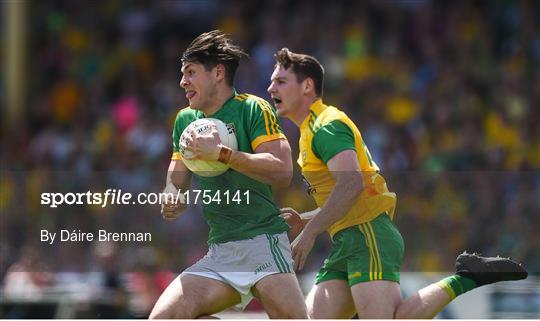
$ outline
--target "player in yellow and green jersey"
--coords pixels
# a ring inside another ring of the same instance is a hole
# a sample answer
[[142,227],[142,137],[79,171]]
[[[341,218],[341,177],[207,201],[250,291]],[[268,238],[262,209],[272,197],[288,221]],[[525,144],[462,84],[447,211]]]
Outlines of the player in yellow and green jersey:
[[[221,32],[217,30],[202,34],[193,41],[182,56],[182,79],[179,85],[185,90],[190,106],[178,112],[173,131],[173,153],[167,177],[165,192],[175,195],[189,189],[191,174],[181,159],[180,148],[190,151],[193,158],[202,160],[223,162],[231,166],[226,172],[214,177],[199,177],[199,189],[212,198],[202,203],[204,217],[210,227],[208,254],[185,270],[171,283],[158,300],[149,317],[162,319],[181,318],[193,319],[213,314],[235,305],[245,307],[254,295],[259,298],[270,318],[307,318],[305,302],[293,269],[290,243],[287,236],[288,226],[273,201],[273,188],[289,186],[292,175],[292,163],[290,147],[281,130],[275,110],[264,99],[248,94],[238,94],[233,87],[235,73],[244,52]],[[191,122],[204,117],[218,118],[234,130],[238,144],[238,151],[222,145],[215,127],[206,135],[192,131],[187,133],[185,145],[180,146],[180,137]],[[162,216],[168,220],[176,219],[185,208],[186,201],[167,198],[162,207]]]
[[319,209],[307,213],[299,214],[292,209],[282,209],[282,215],[296,231],[302,231],[291,245],[295,267],[301,270],[318,234],[328,231],[332,239],[331,252],[316,277],[316,283],[308,295],[307,306],[310,317],[327,319],[350,318],[356,313],[362,318],[432,318],[456,296],[482,285],[505,280],[516,280],[526,278],[528,273],[518,264],[507,258],[489,258],[467,253],[460,254],[456,261],[456,274],[422,289],[406,300],[402,298],[399,285],[400,277],[399,273],[404,253],[404,241],[393,220],[397,196],[391,192],[373,160],[357,126],[340,109],[325,104],[322,99],[324,74],[323,66],[312,56],[294,53],[285,48],[276,53],[276,64],[268,90],[279,115],[291,119],[300,129],[298,162]]

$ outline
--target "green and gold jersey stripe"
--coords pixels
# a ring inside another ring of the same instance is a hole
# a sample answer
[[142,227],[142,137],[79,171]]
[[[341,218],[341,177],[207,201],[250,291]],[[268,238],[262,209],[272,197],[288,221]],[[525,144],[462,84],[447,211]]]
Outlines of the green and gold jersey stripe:
[[315,129],[314,127],[315,123],[316,118],[317,120],[317,115],[311,110],[310,111],[310,116],[308,124],[308,126],[312,133],[315,134]]
[[276,134],[279,133],[278,121],[277,118],[270,105],[267,101],[261,99],[260,101],[269,116],[271,124],[271,130],[272,134]]
[[241,94],[237,95],[233,98],[236,100],[240,101],[244,101],[248,98],[248,94]]
[[315,131],[311,123],[309,123],[308,126],[310,130],[314,135],[315,133]]
[[249,98],[254,99],[259,107],[262,111],[264,116],[267,135],[272,135],[277,134],[280,132],[279,130],[277,118],[268,102],[256,96],[250,95],[248,94]]
[[376,255],[376,256],[378,263],[379,269],[377,277],[377,279],[382,280],[382,274],[383,270],[381,257],[379,251],[378,246],[373,227],[371,222],[368,222],[367,225],[370,232],[371,237],[373,241],[374,248]]
[[320,121],[318,119],[318,115],[312,110],[310,110],[310,121],[309,121],[311,125],[312,126],[314,131],[317,131],[322,125]]
[[366,223],[358,225],[365,238],[367,247],[369,248],[370,254],[370,269],[369,273],[370,277],[370,280],[382,280],[382,264],[375,237],[373,229],[370,222]]
[[272,109],[269,103],[265,100],[259,97],[249,94],[240,94],[236,95],[234,99],[240,101],[244,101],[249,98],[255,100],[257,104],[262,111],[265,118],[265,123],[267,131],[267,135],[271,135],[280,133],[277,118]]
[[364,224],[360,224],[359,227],[359,228],[364,235],[365,241],[370,253],[370,263],[369,272],[370,280],[373,280],[373,272],[376,268],[376,265],[374,268],[375,263],[374,259],[374,255],[373,250],[371,245],[371,241],[369,237],[367,235]]

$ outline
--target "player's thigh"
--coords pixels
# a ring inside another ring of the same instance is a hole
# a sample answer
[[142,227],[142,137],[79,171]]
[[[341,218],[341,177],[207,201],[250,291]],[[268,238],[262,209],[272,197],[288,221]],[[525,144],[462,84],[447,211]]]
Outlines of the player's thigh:
[[174,280],[161,295],[150,314],[150,318],[155,319],[180,318],[187,318],[192,319],[200,316],[213,314],[239,303],[240,299],[238,292],[228,285],[220,281],[213,279],[196,275],[183,273]]
[[403,258],[404,250],[403,238],[387,214],[381,214],[372,221],[360,224],[356,230],[350,230],[352,243],[356,244],[355,249],[347,261],[348,279],[356,309],[360,318],[393,318],[396,309],[402,300],[399,284],[400,278],[400,270]]
[[355,308],[350,288],[347,281],[335,279],[336,280],[330,280],[314,285],[307,297],[306,301],[308,312],[309,319],[350,319],[355,313]]
[[305,301],[296,276],[292,273],[275,273],[267,276],[257,282],[252,290],[257,298],[259,298],[265,310],[270,318],[288,319],[292,318],[296,319],[299,318],[307,319],[307,314]]
[[390,319],[394,318],[395,312],[402,300],[401,291],[398,283],[393,281],[380,280],[355,284],[351,288],[352,295],[355,307],[359,318],[372,319]]
[[310,318],[320,319],[351,318],[354,314],[354,305],[350,291],[348,267],[348,261],[352,254],[358,249],[353,245],[359,242],[353,237],[358,237],[359,231],[353,227],[343,230],[334,235],[331,251],[315,278],[315,285],[310,292],[307,299],[307,307]]
[[362,282],[380,280],[399,282],[400,276],[400,269],[402,264],[404,253],[404,241],[399,231],[391,220],[387,214],[382,214],[373,220],[365,223],[360,224],[346,231],[348,239],[348,244],[353,244],[347,262],[347,268],[349,275],[349,284],[352,285]]

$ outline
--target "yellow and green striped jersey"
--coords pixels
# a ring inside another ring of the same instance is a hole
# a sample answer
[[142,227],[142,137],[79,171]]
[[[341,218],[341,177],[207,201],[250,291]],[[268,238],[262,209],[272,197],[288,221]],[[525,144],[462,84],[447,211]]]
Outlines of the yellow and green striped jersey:
[[355,150],[360,168],[364,178],[364,189],[349,212],[342,218],[331,226],[328,231],[331,236],[345,228],[370,221],[383,212],[387,212],[392,219],[396,203],[396,194],[389,191],[385,180],[379,172],[379,168],[372,159],[368,149],[356,125],[349,119],[347,115],[335,107],[325,105],[320,98],[310,106],[310,113],[300,127],[299,157],[298,162],[302,170],[303,175],[309,185],[309,190],[319,207],[323,207],[330,195],[335,185],[335,180],[327,166],[327,162],[338,153],[348,149]]
[[[222,194],[229,190],[231,196],[238,191],[242,194],[249,190],[249,205],[244,198],[241,204],[233,202],[211,202],[203,205],[203,215],[210,228],[208,243],[221,243],[236,240],[248,239],[263,234],[274,234],[286,231],[290,228],[279,215],[279,210],[274,202],[272,189],[270,185],[253,179],[233,169],[229,170],[223,174],[213,177],[198,176],[200,190],[210,191],[209,195]],[[188,107],[181,110],[177,115],[173,131],[173,151],[172,160],[180,160],[179,143],[182,132],[189,124],[198,119],[208,117],[217,118],[234,129],[238,144],[238,150],[243,152],[254,153],[256,148],[262,143],[278,139],[286,139],[280,127],[279,120],[273,107],[265,100],[256,96],[248,94],[239,94],[235,93],[216,113],[207,116],[202,112]]]

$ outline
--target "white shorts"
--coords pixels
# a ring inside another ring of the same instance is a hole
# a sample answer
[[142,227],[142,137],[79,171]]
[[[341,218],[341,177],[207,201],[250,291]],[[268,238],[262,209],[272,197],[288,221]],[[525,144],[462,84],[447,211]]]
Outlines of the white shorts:
[[208,252],[203,258],[183,272],[184,273],[201,276],[221,281],[231,286],[238,291],[241,297],[241,303],[235,307],[240,309],[244,309],[253,297],[251,289],[255,284],[263,278],[269,275],[279,273],[294,273],[290,244],[286,232],[280,234],[266,235],[268,234],[259,235],[251,239],[235,241],[210,245]]

